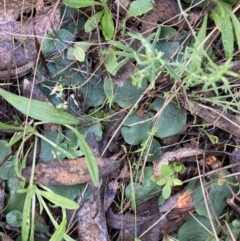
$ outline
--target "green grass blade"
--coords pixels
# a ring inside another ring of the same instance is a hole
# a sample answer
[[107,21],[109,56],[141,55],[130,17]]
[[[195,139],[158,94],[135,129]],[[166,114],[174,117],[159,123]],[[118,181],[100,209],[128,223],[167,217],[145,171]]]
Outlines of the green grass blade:
[[78,130],[68,125],[64,125],[68,128],[75,134],[80,141],[80,145],[81,149],[84,153],[85,155],[86,161],[88,168],[90,174],[93,182],[95,186],[97,186],[99,182],[99,171],[98,166],[95,160],[93,153],[82,135],[78,132]]
[[[0,95],[8,102],[19,111],[26,115],[30,116],[32,118],[43,121],[43,122],[61,124],[79,124],[80,121],[77,118],[70,114],[62,110],[60,110],[46,103],[39,101],[35,100],[31,100],[27,98],[15,95],[0,88]],[[30,100],[31,101],[30,106],[28,110]]]
[[238,48],[240,51],[240,23],[237,17],[234,15],[230,9],[226,9],[232,21],[235,32],[236,39],[237,39]]
[[20,131],[24,131],[24,127],[15,126],[7,124],[0,122],[0,130],[13,130]]
[[47,199],[51,202],[58,206],[71,210],[74,210],[79,208],[79,204],[76,203],[76,202],[62,196],[54,193],[52,191],[52,193],[45,191],[37,190],[37,194],[38,193],[42,196]]
[[220,24],[220,30],[222,39],[222,43],[224,47],[225,56],[229,59],[232,55],[234,50],[234,45],[233,26],[230,17],[227,10],[228,6],[220,1],[216,3],[219,10],[218,12]]
[[33,196],[34,195],[36,190],[35,186],[32,187],[32,188],[28,190],[25,201],[23,210],[22,223],[22,229],[21,227],[22,235],[22,240],[28,240],[30,229],[30,216],[31,200]]
[[67,220],[65,217],[60,224],[51,238],[50,241],[55,241],[62,240],[63,237],[65,233],[66,229]]

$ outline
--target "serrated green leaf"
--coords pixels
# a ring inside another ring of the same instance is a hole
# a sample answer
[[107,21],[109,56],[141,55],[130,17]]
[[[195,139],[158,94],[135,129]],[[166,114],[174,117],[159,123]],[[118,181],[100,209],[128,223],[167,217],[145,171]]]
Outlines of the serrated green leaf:
[[19,111],[26,115],[28,114],[29,117],[48,123],[65,124],[70,124],[75,125],[79,124],[80,120],[77,119],[77,118],[70,114],[62,110],[56,108],[46,103],[39,101],[35,100],[31,100],[27,98],[15,95],[0,88],[0,95],[8,102]]
[[64,197],[54,193],[52,193],[45,191],[37,190],[37,194],[38,193],[42,196],[47,199],[54,204],[63,208],[69,209],[70,210],[74,210],[79,208],[79,204],[76,203],[76,202]]
[[[5,180],[16,177],[16,174],[14,170],[14,165],[13,161],[8,161],[4,162],[2,166],[0,168],[0,177],[4,180]],[[4,152],[4,151],[5,150],[1,149],[0,150]],[[1,147],[1,144],[0,146]]]
[[108,40],[112,39],[112,38],[114,34],[114,25],[113,20],[111,14],[108,10],[109,9],[104,8],[104,12],[103,16],[101,20],[102,30],[102,32],[106,40]]
[[95,28],[96,30],[96,28],[100,22],[101,19],[104,13],[104,10],[103,10],[101,11],[100,11],[95,14],[89,18],[88,19],[85,24],[84,27],[85,32],[87,33],[92,32]]
[[63,0],[63,3],[67,6],[74,8],[81,8],[88,7],[96,5],[102,5],[101,3],[96,1],[90,0]]
[[131,17],[135,17],[143,14],[148,12],[149,11],[153,8],[153,4],[152,4],[151,0],[135,0],[137,1],[133,1],[130,6],[127,14],[125,18],[127,19]]
[[[0,154],[0,162],[2,162],[6,156],[10,154],[11,152],[11,148],[6,144],[8,144],[7,141],[3,140],[0,140],[0,151],[1,149]],[[1,171],[1,166],[0,169]]]

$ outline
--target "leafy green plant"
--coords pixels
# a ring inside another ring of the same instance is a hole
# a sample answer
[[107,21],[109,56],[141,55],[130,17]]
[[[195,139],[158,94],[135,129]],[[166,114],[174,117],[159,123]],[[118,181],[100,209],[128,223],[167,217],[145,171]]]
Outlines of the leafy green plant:
[[185,167],[182,163],[176,162],[174,162],[166,166],[165,164],[161,165],[161,176],[157,178],[153,176],[151,176],[151,180],[155,182],[157,185],[162,186],[163,186],[162,191],[162,196],[165,200],[169,198],[171,194],[171,188],[174,186],[182,185],[182,181],[177,178],[176,179],[176,174],[179,173],[184,173],[185,171]]
[[108,40],[112,39],[114,32],[114,25],[113,20],[111,16],[111,13],[107,5],[107,4],[106,0],[101,0],[100,2],[89,0],[80,1],[74,0],[64,0],[63,3],[67,6],[74,8],[82,8],[96,6],[100,6],[104,9],[96,13],[91,17],[88,20],[85,24],[84,28],[86,32],[90,32],[97,28],[99,23],[101,23],[102,31],[103,34],[106,40]]
[[[73,240],[66,233],[66,209],[77,209],[80,205],[71,200],[54,193],[49,189],[43,186],[42,185],[40,190],[33,182],[34,176],[34,171],[38,138],[42,139],[60,153],[69,158],[76,158],[78,153],[71,150],[71,148],[75,149],[76,145],[72,146],[70,142],[68,144],[70,149],[60,145],[62,138],[55,137],[55,139],[48,138],[38,132],[36,127],[44,122],[36,122],[33,127],[27,124],[26,128],[0,123],[0,130],[15,130],[19,132],[19,134],[12,138],[9,143],[0,143],[3,145],[12,146],[25,136],[24,140],[26,141],[32,137],[34,137],[34,144],[32,170],[28,188],[23,188],[26,182],[22,181],[21,188],[16,189],[20,196],[16,195],[16,199],[23,198],[24,202],[21,212],[22,212],[22,216],[18,213],[17,215],[10,211],[8,217],[9,222],[12,222],[15,226],[18,225],[20,220],[15,219],[23,218],[21,226],[22,230],[22,240],[34,240],[35,214],[36,198],[37,196],[40,206],[41,213],[43,209],[46,211],[56,230],[51,239],[52,240],[59,240],[63,238],[67,240]],[[62,124],[72,132],[76,136],[77,142],[86,157],[88,167],[93,179],[93,183],[97,185],[99,180],[98,167],[92,152],[82,135],[78,130],[69,124],[80,124],[79,120],[70,114],[39,101],[30,101],[26,98],[12,94],[0,88],[0,95],[10,103],[17,109],[30,117],[46,122]],[[13,162],[6,162],[1,171],[5,173],[1,178],[9,178],[8,172],[5,170],[11,170],[7,167],[11,164],[15,172],[11,177],[17,176],[20,180],[25,180],[21,175],[21,171],[26,165],[26,161],[28,154],[32,147],[31,145],[20,163],[19,159],[21,151],[25,142],[21,140],[21,143],[12,161]],[[46,204],[45,199],[57,206],[61,207],[62,211],[62,220],[59,225],[55,220]],[[10,148],[3,148],[3,158],[10,152]],[[59,139],[60,142],[56,142],[56,138]]]

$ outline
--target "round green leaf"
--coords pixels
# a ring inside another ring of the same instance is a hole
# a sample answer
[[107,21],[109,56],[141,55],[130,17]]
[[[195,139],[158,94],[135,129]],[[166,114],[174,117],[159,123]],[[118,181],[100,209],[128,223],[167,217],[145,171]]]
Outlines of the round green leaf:
[[[182,128],[185,123],[186,125],[186,116],[187,114],[185,109],[180,109],[177,105],[173,103],[169,103],[167,107],[164,110],[157,124],[157,132],[155,136],[162,138],[177,134]],[[156,98],[153,104],[155,110],[158,111],[161,109],[165,100],[161,98]]]
[[124,83],[122,87],[121,87],[117,85],[115,89],[115,98],[117,103],[120,107],[125,108],[131,105],[136,103],[136,102],[140,97],[147,87],[147,81],[145,80],[142,81],[142,86],[141,88],[137,88],[137,87],[133,85],[131,80],[129,77]]
[[46,38],[44,38],[42,51],[44,55],[47,55],[52,54],[65,48],[68,47],[67,42],[72,41],[73,37],[73,34],[65,29],[60,29],[46,35]]
[[206,230],[212,230],[211,225],[208,218],[198,215],[194,215],[194,217],[189,217],[185,223],[178,229],[177,239],[180,241],[192,240],[197,241],[203,241],[210,240],[211,236],[212,237],[211,233]]
[[[211,181],[209,185],[205,186],[205,189],[208,190],[209,199],[210,204],[211,203],[211,207],[210,212],[213,218],[215,218],[215,215],[220,216],[227,205],[227,199],[231,198],[232,194],[228,187],[229,183],[234,183],[234,179],[231,177],[226,179],[228,183],[227,185],[225,181],[225,183],[221,185],[218,184],[218,181],[212,182]],[[203,196],[202,189],[198,188],[194,195],[194,200],[192,201],[192,205],[196,207],[196,212],[200,215],[208,217],[208,213],[207,211],[205,202],[203,200]],[[224,171],[224,175],[228,175],[229,173],[230,172]],[[213,209],[215,214],[213,214],[212,208]]]
[[[152,127],[152,122],[148,121],[143,123],[137,123],[148,119],[147,117],[143,118],[138,117],[136,114],[133,114],[128,117],[124,123],[124,127],[121,128],[121,132],[123,136],[125,141],[129,144],[134,145],[140,144],[142,141],[146,140]],[[135,125],[130,125],[133,124]]]
[[[144,197],[148,197],[150,194],[155,192],[161,188],[154,182],[150,180],[150,178],[153,174],[153,172],[152,167],[145,167],[144,169],[144,173],[143,177],[142,184],[139,184],[135,182],[133,184],[135,192],[135,197],[136,201],[137,201],[144,198]],[[130,184],[126,187],[125,192],[125,194],[128,199],[131,199],[133,194],[132,185]],[[142,170],[141,170],[137,173],[137,177],[139,177],[141,174]]]
[[0,168],[0,177],[4,180],[5,180],[16,177],[16,174],[14,170],[14,162],[12,161],[6,161]]
[[9,225],[15,227],[21,227],[22,219],[22,212],[18,210],[14,210],[10,212],[6,215],[6,220]]
[[[54,160],[63,160],[66,156],[54,147],[47,142],[43,140],[41,140],[41,146],[40,157],[42,160],[43,161],[48,162]],[[66,143],[62,143],[64,137],[62,133],[55,131],[50,131],[46,133],[45,134],[44,136],[51,141],[57,144],[65,149],[68,149]]]
[[10,178],[12,179],[8,179],[6,183],[6,189],[7,193],[5,201],[5,205],[6,209],[4,211],[5,214],[9,213],[10,211],[17,210],[22,211],[23,209],[24,204],[26,196],[26,193],[19,193],[16,191],[20,188],[21,188],[19,181],[17,178]]
[[4,140],[0,140],[0,151],[1,149],[0,154],[0,162],[2,162],[6,156],[10,154],[11,152],[11,148],[8,146],[7,145],[8,143]]
[[83,96],[85,100],[85,104],[88,106],[96,107],[102,105],[105,99],[105,96],[103,88],[103,81],[101,81],[100,82],[99,77],[92,77],[82,88],[78,89],[78,93],[79,91]]
[[153,138],[148,154],[147,161],[156,161],[154,160],[158,159],[162,152],[161,150],[161,146],[159,142],[159,141],[154,138]]

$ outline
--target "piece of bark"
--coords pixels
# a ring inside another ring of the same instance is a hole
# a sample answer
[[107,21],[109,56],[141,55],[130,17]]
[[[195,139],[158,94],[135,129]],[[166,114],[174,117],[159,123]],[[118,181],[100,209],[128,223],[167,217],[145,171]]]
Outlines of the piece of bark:
[[[46,185],[72,185],[82,183],[90,182],[92,181],[86,162],[85,158],[78,158],[73,160],[53,161],[45,163],[42,162],[37,164],[35,167],[34,182]],[[97,163],[99,168],[100,178],[106,176],[115,170],[119,165],[120,161],[115,161],[117,160],[95,157]],[[29,181],[32,171],[32,167],[27,167],[22,171],[22,175]]]
[[134,216],[136,215],[130,213],[120,214],[116,214],[112,211],[111,207],[107,212],[106,215],[107,223],[110,228],[117,229],[131,229],[135,227],[135,226],[139,226],[139,225],[152,219],[157,215],[145,217],[138,216]]
[[78,225],[78,231],[79,239],[82,241],[108,241],[108,236],[106,223],[104,210],[103,205],[103,199],[102,195],[103,191],[101,187],[102,187],[101,181],[99,185],[100,186],[96,187],[91,183],[89,184],[92,190],[93,194],[93,198],[88,200],[81,204],[79,209],[77,213]]
[[209,123],[239,138],[240,138],[240,123],[238,119],[233,115],[226,113],[225,112],[221,110],[215,109],[211,107],[200,104],[194,101],[190,100],[188,103],[184,103],[184,108],[191,112],[191,113],[196,115],[207,121]]
[[116,180],[112,180],[114,181],[109,182],[106,187],[104,199],[104,212],[108,212],[107,211],[111,205],[117,193],[118,189],[119,182]]
[[[161,227],[161,222],[158,222],[160,216],[158,208],[158,197],[150,200],[146,201],[142,203],[137,206],[137,213],[145,213],[150,216],[153,216],[153,218],[144,223],[140,225],[140,232],[138,235],[139,239],[143,241],[158,241],[159,239]],[[145,231],[148,230],[147,232]],[[140,233],[140,237],[139,235]]]

